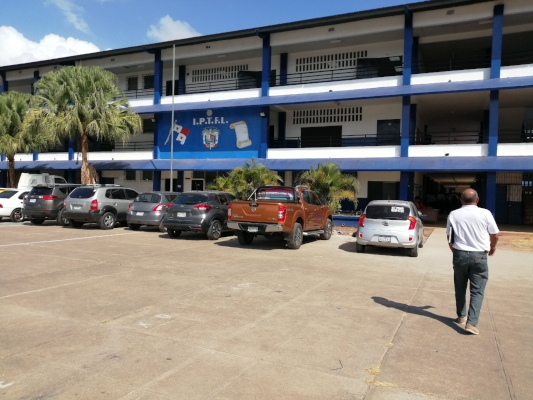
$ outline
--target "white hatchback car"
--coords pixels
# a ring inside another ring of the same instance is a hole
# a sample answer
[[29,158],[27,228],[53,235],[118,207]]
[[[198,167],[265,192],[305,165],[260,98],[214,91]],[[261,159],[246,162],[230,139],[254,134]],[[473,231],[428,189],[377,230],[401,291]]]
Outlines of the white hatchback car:
[[418,257],[418,248],[423,247],[423,230],[422,215],[418,210],[413,202],[398,200],[374,200],[369,203],[365,209],[364,214],[360,216],[357,235],[356,252],[364,252],[367,245],[376,246],[398,248],[404,248],[408,250],[408,254],[412,257]]
[[3,189],[3,191],[0,191],[0,218],[9,217],[12,222],[21,222],[23,219],[21,209],[22,209],[24,196],[28,194],[29,190],[9,189]]

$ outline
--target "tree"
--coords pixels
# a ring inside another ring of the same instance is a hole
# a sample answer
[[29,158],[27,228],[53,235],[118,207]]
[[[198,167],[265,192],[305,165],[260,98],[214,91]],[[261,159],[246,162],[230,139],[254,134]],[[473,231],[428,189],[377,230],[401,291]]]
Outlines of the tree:
[[242,167],[238,167],[229,172],[228,174],[217,177],[215,181],[208,186],[212,189],[232,192],[238,199],[247,199],[257,187],[267,185],[278,185],[280,181],[282,181],[281,177],[276,173],[260,163],[256,163],[253,159],[250,161],[245,163]]
[[94,168],[88,164],[87,157],[90,140],[114,141],[120,141],[124,143],[134,134],[142,132],[142,121],[139,115],[131,110],[128,101],[116,84],[117,79],[114,74],[99,67],[72,67],[68,66],[56,71],[49,72],[38,81],[35,86],[37,90],[34,100],[33,106],[26,119],[28,131],[38,131],[47,137],[48,141],[60,144],[64,138],[76,139],[82,157],[81,180],[83,184],[94,183],[97,177]]
[[8,160],[8,185],[11,187],[16,187],[15,176],[15,154],[22,152],[26,153],[36,149],[31,137],[27,136],[23,128],[23,123],[30,106],[31,95],[14,91],[10,91],[0,94],[0,153],[5,154]]
[[302,172],[296,180],[298,184],[305,185],[315,192],[325,204],[327,204],[333,212],[340,211],[341,206],[340,203],[341,200],[350,200],[354,202],[355,206],[357,205],[357,197],[359,190],[359,181],[353,176],[348,174],[344,174],[336,164],[332,163],[319,164],[316,169],[311,167],[309,171]]

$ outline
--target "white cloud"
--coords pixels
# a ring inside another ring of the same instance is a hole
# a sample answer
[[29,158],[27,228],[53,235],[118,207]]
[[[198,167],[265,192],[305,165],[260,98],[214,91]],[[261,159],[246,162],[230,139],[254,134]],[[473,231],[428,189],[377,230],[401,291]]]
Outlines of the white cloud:
[[151,25],[147,35],[150,38],[160,42],[192,37],[202,35],[193,28],[193,27],[186,22],[177,20],[175,22],[168,14],[165,17],[161,18],[157,25],[158,26]]
[[92,43],[76,39],[71,37],[66,38],[53,34],[49,34],[45,36],[38,42],[34,42],[26,38],[19,32],[15,28],[7,26],[0,26],[0,66],[19,64],[23,63],[64,57],[101,51],[98,47]]
[[82,7],[77,5],[71,0],[50,0],[50,2],[60,9],[67,19],[67,21],[71,24],[78,30],[84,33],[89,34],[91,31],[88,25],[81,15],[83,11]]

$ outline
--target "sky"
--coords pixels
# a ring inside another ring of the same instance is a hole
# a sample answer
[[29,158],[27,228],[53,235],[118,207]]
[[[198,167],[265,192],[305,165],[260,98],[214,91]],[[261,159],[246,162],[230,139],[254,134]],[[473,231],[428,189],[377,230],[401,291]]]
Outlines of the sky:
[[208,35],[347,13],[417,2],[421,0],[262,0],[68,0],[3,0],[0,15],[0,66],[13,65],[23,63],[154,43],[203,35]]

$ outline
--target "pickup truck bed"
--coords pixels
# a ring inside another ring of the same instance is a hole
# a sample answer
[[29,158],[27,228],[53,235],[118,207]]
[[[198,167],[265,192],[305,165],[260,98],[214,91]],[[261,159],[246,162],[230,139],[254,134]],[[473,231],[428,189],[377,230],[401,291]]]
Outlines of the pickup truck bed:
[[304,235],[316,235],[325,240],[331,238],[332,228],[332,215],[330,209],[319,201],[318,196],[304,186],[291,187],[265,186],[257,189],[247,201],[232,201],[228,208],[228,227],[234,229],[240,243],[244,245],[252,244],[254,236],[261,235],[268,237],[279,236],[287,241],[287,246],[292,249],[298,249],[302,243]]

